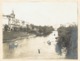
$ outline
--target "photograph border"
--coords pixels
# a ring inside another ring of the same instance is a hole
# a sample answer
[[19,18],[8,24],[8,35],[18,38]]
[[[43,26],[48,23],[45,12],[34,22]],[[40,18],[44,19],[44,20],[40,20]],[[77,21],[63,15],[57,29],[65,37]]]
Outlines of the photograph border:
[[[3,43],[2,45],[3,41],[3,37],[2,24],[2,20],[1,22],[2,18],[2,12],[3,14],[2,9],[2,4],[6,2],[13,3],[11,2],[17,3],[21,3],[28,2],[26,3],[30,2],[34,2],[32,3],[37,2],[35,3],[40,2],[62,2],[60,3],[69,2],[69,3],[72,2],[77,3],[77,14],[78,28],[78,59],[54,59],[54,61],[70,61],[68,60],[72,61],[76,60],[74,61],[79,61],[80,60],[79,55],[80,57],[79,53],[80,49],[79,44],[80,46],[80,40],[79,42],[80,38],[79,39],[80,33],[79,32],[80,28],[79,30],[80,24],[80,20],[79,22],[80,18],[79,19],[80,15],[80,0],[0,0],[0,36],[1,34],[0,39],[0,61],[28,61],[26,60],[31,61],[37,61],[34,59],[3,59]],[[53,61],[51,60],[41,60],[43,59],[39,60],[41,59],[37,60],[38,61]]]

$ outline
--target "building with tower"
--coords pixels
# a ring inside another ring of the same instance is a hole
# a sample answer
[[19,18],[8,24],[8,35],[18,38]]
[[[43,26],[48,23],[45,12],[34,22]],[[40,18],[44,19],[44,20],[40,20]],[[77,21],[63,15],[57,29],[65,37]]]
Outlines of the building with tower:
[[12,9],[12,13],[8,15],[3,15],[4,18],[5,16],[8,20],[9,31],[10,30],[14,30],[15,28],[18,29],[21,27],[23,27],[22,23],[23,25],[23,21],[21,21],[15,18],[15,14],[13,10]]

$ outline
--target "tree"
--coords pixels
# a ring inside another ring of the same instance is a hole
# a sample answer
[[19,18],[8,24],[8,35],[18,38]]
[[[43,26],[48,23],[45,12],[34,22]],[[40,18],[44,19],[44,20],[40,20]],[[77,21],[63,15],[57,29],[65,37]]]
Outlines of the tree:
[[[62,26],[57,29],[58,31],[59,37],[58,41],[58,45],[61,46],[61,50],[64,46],[67,50],[67,52],[66,57],[70,58],[75,58],[77,55],[77,51],[72,54],[75,54],[76,52],[76,56],[71,54],[72,52],[73,50],[74,52],[74,48],[75,47],[76,47],[77,49],[77,25],[71,25],[67,27],[63,26]],[[71,47],[73,46],[74,46],[74,47]],[[73,57],[73,56],[74,56],[75,57]]]
[[9,30],[9,26],[8,25],[4,25],[4,30],[7,31]]

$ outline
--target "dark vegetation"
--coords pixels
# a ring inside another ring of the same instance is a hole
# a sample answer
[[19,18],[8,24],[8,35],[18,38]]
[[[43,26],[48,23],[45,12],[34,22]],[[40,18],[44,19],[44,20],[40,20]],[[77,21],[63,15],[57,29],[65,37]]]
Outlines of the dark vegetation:
[[12,27],[14,28],[10,30],[9,26],[7,25],[4,26],[3,37],[3,42],[6,42],[6,40],[11,40],[19,37],[23,37],[26,36],[27,37],[32,34],[36,36],[44,36],[44,37],[49,35],[51,33],[53,33],[51,32],[55,29],[51,26],[38,26],[31,24],[30,25],[26,25],[26,27]]
[[77,44],[78,40],[77,42],[78,38],[78,32],[77,25],[71,25],[67,27],[63,26],[61,26],[57,29],[59,34],[58,44],[60,48],[61,47],[62,50],[64,46],[67,50],[66,57],[67,58],[74,58],[72,59],[78,58],[77,55],[78,57],[77,53],[78,54],[77,49],[78,47],[77,46],[78,42]]
[[[27,29],[26,27],[28,33],[31,33],[36,35],[37,36],[46,36],[50,34],[50,32],[51,34],[54,29],[52,26],[36,26],[32,24],[31,25],[27,25]],[[31,27],[30,28],[30,26],[31,26]]]

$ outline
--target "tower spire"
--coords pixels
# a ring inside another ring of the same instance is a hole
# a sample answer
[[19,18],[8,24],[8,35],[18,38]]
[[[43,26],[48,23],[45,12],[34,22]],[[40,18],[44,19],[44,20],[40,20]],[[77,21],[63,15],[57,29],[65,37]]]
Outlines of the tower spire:
[[14,10],[12,10],[11,17],[14,18],[15,18]]

